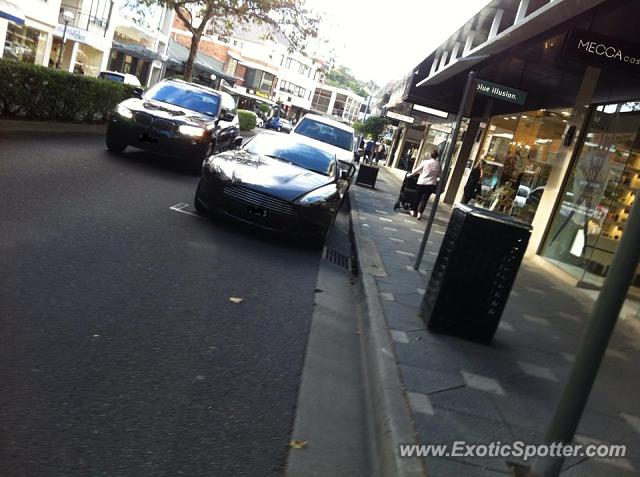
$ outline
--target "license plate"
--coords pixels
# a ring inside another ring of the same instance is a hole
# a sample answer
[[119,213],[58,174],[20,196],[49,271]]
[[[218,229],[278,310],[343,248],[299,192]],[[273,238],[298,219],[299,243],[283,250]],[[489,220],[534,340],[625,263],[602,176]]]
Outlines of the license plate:
[[265,218],[267,214],[265,210],[261,208],[252,206],[247,206],[246,209],[249,214],[263,218]]
[[156,143],[158,142],[158,138],[147,133],[142,133],[139,138],[140,142],[152,143]]

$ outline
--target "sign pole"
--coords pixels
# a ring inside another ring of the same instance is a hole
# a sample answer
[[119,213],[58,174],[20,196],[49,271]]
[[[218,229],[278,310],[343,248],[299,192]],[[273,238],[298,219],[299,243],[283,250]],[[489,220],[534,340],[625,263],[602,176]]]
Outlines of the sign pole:
[[450,143],[446,150],[443,170],[443,174],[437,184],[434,201],[430,211],[428,222],[421,242],[414,268],[416,271],[419,269],[438,206],[440,197],[443,189],[446,183],[450,164],[452,158],[461,124],[467,108],[467,104],[473,101],[475,93],[475,71],[470,71],[467,77],[467,81],[461,101],[453,132],[451,136]]

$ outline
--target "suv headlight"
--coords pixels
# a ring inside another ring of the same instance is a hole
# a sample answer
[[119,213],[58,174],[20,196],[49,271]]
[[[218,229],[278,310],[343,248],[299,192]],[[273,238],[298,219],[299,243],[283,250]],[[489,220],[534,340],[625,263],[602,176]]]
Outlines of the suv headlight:
[[296,200],[296,204],[303,205],[310,205],[314,204],[323,205],[330,199],[338,193],[337,189],[335,184],[331,183],[314,190],[302,196]]
[[117,113],[124,118],[128,119],[132,119],[133,118],[133,114],[131,110],[121,104],[120,103],[117,107]]
[[203,137],[206,131],[203,128],[194,126],[185,125],[181,125],[178,129],[179,133],[187,136],[200,138]]

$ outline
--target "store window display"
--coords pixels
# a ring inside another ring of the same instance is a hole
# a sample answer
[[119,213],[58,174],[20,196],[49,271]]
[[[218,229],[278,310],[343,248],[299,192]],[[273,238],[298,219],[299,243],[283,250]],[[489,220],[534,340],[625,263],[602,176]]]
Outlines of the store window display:
[[513,115],[496,117],[492,119],[483,145],[480,150],[479,158],[484,160],[483,177],[480,196],[475,197],[475,205],[480,206],[515,217],[528,223],[532,222],[546,185],[554,167],[560,167],[565,156],[561,153],[562,137],[571,113],[571,109],[546,109]]
[[543,254],[557,261],[577,277],[597,285],[601,284],[601,277],[605,276],[622,234],[640,185],[640,101],[599,106],[591,114],[584,142],[581,147],[562,196],[562,200],[553,220]]
[[42,65],[46,46],[47,34],[36,29],[23,26],[19,26],[13,23],[9,23],[7,29],[6,37],[4,45],[3,58],[16,60],[34,64]]

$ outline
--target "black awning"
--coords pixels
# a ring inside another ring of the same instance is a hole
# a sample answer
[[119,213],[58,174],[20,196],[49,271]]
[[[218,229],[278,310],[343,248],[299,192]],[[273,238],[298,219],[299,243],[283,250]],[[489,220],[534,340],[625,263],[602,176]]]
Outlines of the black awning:
[[114,40],[112,43],[112,50],[119,51],[135,57],[140,58],[147,61],[152,61],[160,59],[160,54],[156,52],[145,47],[141,45],[133,44],[129,44],[118,42]]

